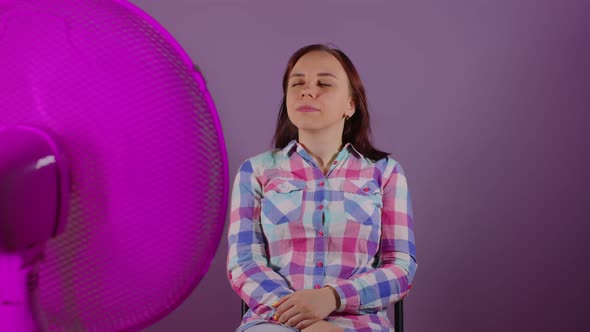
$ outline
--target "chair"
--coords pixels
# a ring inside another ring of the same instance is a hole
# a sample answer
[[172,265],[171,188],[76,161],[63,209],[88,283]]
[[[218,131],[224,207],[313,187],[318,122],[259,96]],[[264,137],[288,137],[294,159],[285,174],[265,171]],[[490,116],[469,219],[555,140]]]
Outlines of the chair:
[[[403,332],[403,300],[400,300],[394,304],[394,328],[396,332]],[[244,301],[242,301],[241,304],[241,312],[242,316],[247,312],[248,308],[248,307]]]

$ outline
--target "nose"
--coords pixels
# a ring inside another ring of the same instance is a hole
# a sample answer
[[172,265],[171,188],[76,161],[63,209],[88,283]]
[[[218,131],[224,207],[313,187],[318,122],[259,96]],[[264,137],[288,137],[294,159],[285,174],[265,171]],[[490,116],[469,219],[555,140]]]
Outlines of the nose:
[[305,87],[301,90],[301,97],[306,97],[304,96],[308,95],[313,98],[313,94],[311,89],[307,86]]

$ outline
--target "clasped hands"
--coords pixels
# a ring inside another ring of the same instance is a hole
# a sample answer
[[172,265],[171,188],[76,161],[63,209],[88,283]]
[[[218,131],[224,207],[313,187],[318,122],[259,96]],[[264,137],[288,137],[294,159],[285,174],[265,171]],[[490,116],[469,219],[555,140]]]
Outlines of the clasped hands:
[[306,332],[319,331],[343,331],[340,328],[323,320],[325,318],[337,308],[338,302],[337,294],[335,290],[329,286],[318,289],[307,289],[297,291],[282,298],[271,306],[276,309],[272,319],[282,324],[302,330]]

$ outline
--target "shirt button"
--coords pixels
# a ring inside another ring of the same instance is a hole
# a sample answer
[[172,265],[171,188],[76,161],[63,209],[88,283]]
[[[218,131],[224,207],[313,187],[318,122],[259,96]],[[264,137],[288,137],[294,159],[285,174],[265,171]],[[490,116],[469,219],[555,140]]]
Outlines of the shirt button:
[[318,235],[321,237],[324,235],[323,231],[319,230],[321,231],[318,231]]
[[325,207],[323,205],[319,205],[318,208],[320,210],[321,210]]
[[367,188],[366,186],[363,190],[364,192],[368,192],[369,190],[368,186]]
[[318,184],[320,185],[318,186],[323,187],[325,183],[323,181]]
[[321,267],[319,268],[323,267],[323,262],[319,261],[317,264],[317,267]]
[[335,165],[339,162],[335,161],[334,160],[333,165]]
[[320,289],[322,287],[318,284],[317,284],[313,287],[316,289]]

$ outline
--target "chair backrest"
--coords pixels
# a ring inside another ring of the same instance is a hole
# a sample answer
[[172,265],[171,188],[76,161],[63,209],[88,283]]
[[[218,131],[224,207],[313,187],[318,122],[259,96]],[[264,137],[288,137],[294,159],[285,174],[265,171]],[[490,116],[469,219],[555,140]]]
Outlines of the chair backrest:
[[[394,328],[396,332],[403,332],[403,300],[400,300],[394,304]],[[249,308],[248,307],[244,301],[242,301],[241,304],[241,312],[242,318],[245,313],[246,313]]]

